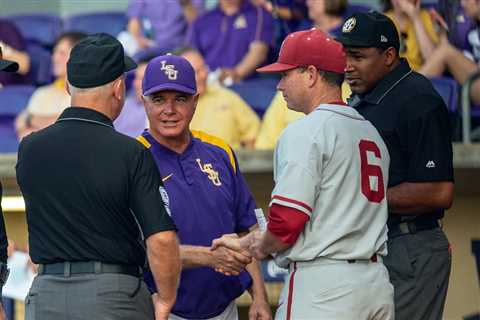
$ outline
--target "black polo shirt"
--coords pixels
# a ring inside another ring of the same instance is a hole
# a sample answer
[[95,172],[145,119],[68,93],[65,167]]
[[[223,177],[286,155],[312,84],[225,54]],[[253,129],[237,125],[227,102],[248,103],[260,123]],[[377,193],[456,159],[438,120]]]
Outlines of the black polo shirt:
[[103,114],[88,108],[69,107],[63,112],[56,123],[23,139],[19,147],[18,162],[16,167],[18,183],[25,199],[31,259],[36,263],[52,263],[66,261],[99,261],[143,266],[145,261],[145,251],[142,239],[142,232],[145,239],[154,233],[175,229],[174,223],[165,210],[159,189],[162,184],[161,178],[151,153],[139,142],[115,131],[111,120]]
[[7,251],[8,243],[5,226],[4,221],[3,213],[1,205],[2,200],[3,190],[1,182],[0,183],[0,262],[6,263],[7,261]]
[[[412,71],[405,59],[401,59],[400,63],[396,68],[380,81],[372,91],[363,96],[355,95],[349,100],[349,104],[353,107],[376,127],[386,144],[391,158],[389,173],[389,188],[404,182],[428,182],[453,181],[453,158],[451,138],[451,131],[447,107],[428,79],[416,72]],[[436,218],[443,218],[443,209],[435,212],[421,214],[422,218],[429,216]],[[389,223],[397,223],[406,218],[396,214],[389,217]],[[412,219],[412,214],[407,216]]]

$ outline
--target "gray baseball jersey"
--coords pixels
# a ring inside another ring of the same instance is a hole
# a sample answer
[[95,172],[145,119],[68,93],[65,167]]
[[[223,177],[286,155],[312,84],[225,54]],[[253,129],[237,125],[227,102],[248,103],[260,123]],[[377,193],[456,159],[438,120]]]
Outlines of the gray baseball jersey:
[[387,212],[386,189],[388,180],[389,155],[386,147],[377,130],[354,109],[343,105],[322,104],[307,116],[289,125],[282,134],[276,148],[274,158],[274,176],[275,184],[270,205],[275,203],[300,210],[310,217],[298,239],[292,247],[276,256],[275,260],[277,264],[284,267],[295,261],[309,261],[319,257],[344,260],[357,259],[368,260],[375,254],[386,255],[387,226],[386,228]]

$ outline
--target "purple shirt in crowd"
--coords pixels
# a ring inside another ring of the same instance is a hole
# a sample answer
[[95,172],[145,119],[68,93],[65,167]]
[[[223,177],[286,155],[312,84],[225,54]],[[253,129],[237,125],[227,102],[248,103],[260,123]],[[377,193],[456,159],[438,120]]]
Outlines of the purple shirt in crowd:
[[[201,133],[195,133],[190,144],[181,155],[159,144],[146,130],[140,139],[150,150],[163,176],[163,182],[168,194],[168,202],[172,217],[178,229],[180,244],[211,247],[212,240],[226,234],[246,231],[257,222],[253,211],[256,206],[253,198],[240,171],[233,151],[223,140]],[[183,269],[176,302],[172,311],[175,315],[190,319],[204,319],[214,317],[222,313],[229,304],[251,286],[253,280],[245,270],[238,276],[226,276],[207,267]],[[150,288],[154,288],[153,280],[150,274],[146,276],[146,281]]]
[[478,64],[480,65],[480,21],[475,21],[475,24],[469,32],[468,31],[467,38],[467,47],[464,51],[465,54],[472,59]]
[[[164,0],[160,1],[156,0],[130,0],[129,6],[127,12],[127,16],[130,18],[148,19],[151,24],[154,39],[158,46],[165,48],[176,48],[184,44],[185,40],[185,36],[188,29],[188,25],[185,19],[182,8],[178,0]],[[192,0],[192,4],[201,12],[203,10],[204,0]]]
[[131,93],[126,99],[125,104],[119,116],[114,122],[114,126],[117,131],[124,134],[135,138],[141,134],[145,130],[146,126],[147,119],[145,110],[143,105],[138,99],[134,93]]
[[[24,52],[26,48],[24,39],[20,31],[16,28],[14,24],[6,20],[0,19],[0,41],[13,48]],[[4,86],[14,84],[23,84],[28,83],[28,77],[15,73],[0,72],[0,84]],[[4,57],[5,59],[5,52],[5,48],[1,48],[3,49]]]
[[213,71],[220,67],[232,68],[240,62],[248,51],[251,43],[255,41],[260,41],[265,43],[270,46],[273,45],[274,33],[274,24],[272,15],[262,8],[254,6],[248,1],[244,1],[238,13],[228,17],[219,7],[211,11],[204,14],[194,21],[190,29],[187,41],[192,46],[198,49],[204,57],[209,68]]

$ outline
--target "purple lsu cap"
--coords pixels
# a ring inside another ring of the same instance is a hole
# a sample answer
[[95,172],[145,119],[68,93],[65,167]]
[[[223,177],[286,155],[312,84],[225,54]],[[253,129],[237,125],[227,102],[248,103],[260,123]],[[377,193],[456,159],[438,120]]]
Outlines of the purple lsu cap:
[[159,56],[151,60],[147,65],[142,84],[143,95],[147,96],[159,91],[170,90],[174,90],[192,95],[196,94],[197,89],[196,88],[195,71],[189,62],[183,57],[167,54],[168,55]]

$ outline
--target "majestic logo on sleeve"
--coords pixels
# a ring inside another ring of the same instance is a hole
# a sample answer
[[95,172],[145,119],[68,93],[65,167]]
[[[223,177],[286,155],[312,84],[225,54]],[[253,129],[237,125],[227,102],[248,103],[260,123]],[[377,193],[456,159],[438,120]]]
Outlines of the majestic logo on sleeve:
[[218,171],[215,171],[213,168],[212,164],[208,163],[202,165],[201,161],[198,157],[196,160],[201,171],[207,174],[208,179],[216,186],[221,186],[222,184],[220,180]]
[[348,33],[352,31],[354,28],[356,24],[356,19],[353,17],[349,18],[344,24],[342,28],[342,32],[344,33]]
[[166,60],[162,60],[164,61],[161,61],[161,69],[170,80],[176,80],[178,75],[178,70],[175,70],[175,66],[172,64],[167,65],[166,62]]
[[435,168],[435,166],[436,166],[434,161],[432,160],[431,160],[427,162],[426,167],[427,168]]

